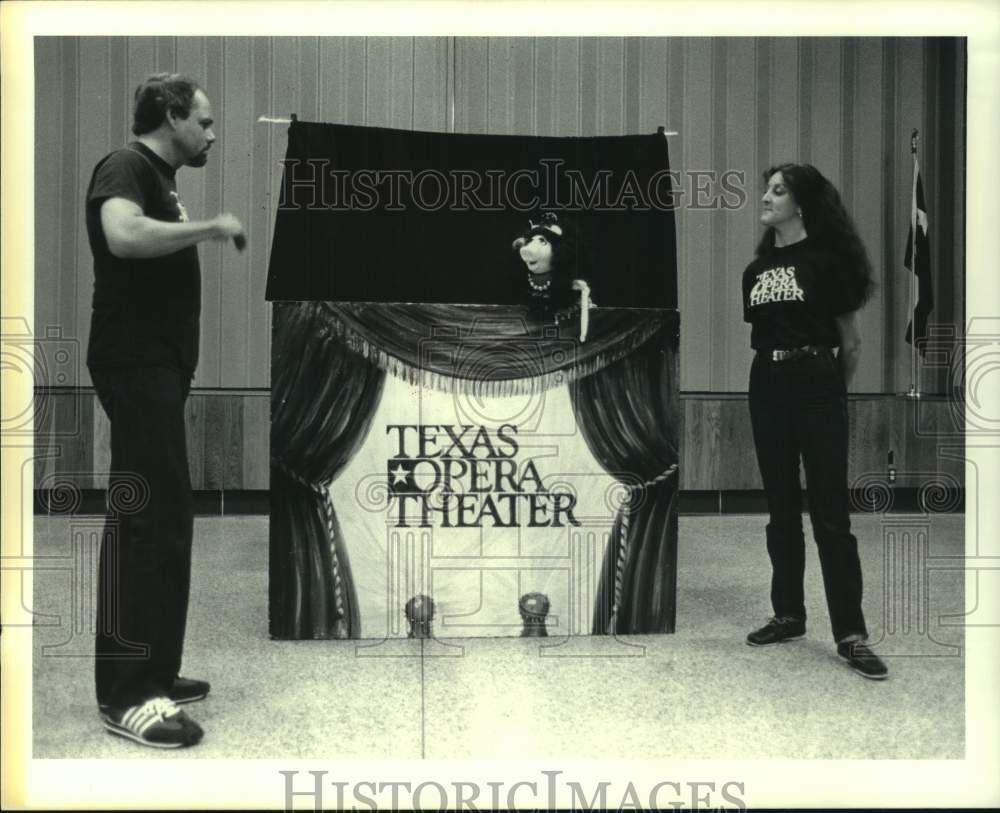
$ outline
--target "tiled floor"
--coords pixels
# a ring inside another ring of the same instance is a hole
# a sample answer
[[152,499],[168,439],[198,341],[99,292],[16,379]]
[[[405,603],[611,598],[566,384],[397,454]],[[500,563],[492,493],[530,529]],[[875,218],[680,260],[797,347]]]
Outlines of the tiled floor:
[[[862,543],[868,625],[889,663],[891,679],[881,684],[855,676],[837,659],[830,635],[815,549],[810,544],[806,575],[810,633],[804,641],[763,649],[746,647],[743,636],[769,614],[762,516],[681,517],[677,634],[608,638],[528,639],[397,640],[363,648],[349,642],[274,642],[267,637],[267,519],[262,517],[199,518],[184,674],[212,680],[213,692],[190,710],[208,733],[200,746],[180,752],[152,752],[103,732],[92,701],[91,633],[93,556],[74,562],[94,518],[35,518],[35,556],[47,555],[52,568],[35,573],[33,749],[35,758],[207,759],[212,758],[474,759],[562,757],[571,758],[692,758],[956,759],[964,753],[964,638],[961,626],[944,626],[940,617],[962,609],[964,578],[958,570],[934,569],[932,559],[962,553],[963,516],[855,518],[855,530]],[[928,533],[928,548],[894,547],[905,527]]]

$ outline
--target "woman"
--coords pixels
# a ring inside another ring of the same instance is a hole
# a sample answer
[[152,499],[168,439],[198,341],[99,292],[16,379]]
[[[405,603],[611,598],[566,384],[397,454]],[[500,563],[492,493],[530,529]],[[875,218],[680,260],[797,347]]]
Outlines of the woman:
[[765,536],[772,565],[771,597],[774,616],[764,627],[749,634],[746,641],[755,647],[803,638],[806,618],[803,591],[805,556],[799,471],[800,457],[805,470],[809,512],[818,549],[829,612],[838,653],[858,673],[873,680],[887,677],[886,665],[864,644],[868,634],[862,611],[862,578],[856,538],[851,534],[847,480],[848,429],[845,391],[859,363],[861,341],[855,313],[870,297],[872,270],[864,247],[833,185],[812,165],[783,164],[767,171],[761,223],[766,227],[755,258],[743,274],[744,319],[752,324],[751,345],[756,351],[750,374],[749,399],[754,441],[770,517]]

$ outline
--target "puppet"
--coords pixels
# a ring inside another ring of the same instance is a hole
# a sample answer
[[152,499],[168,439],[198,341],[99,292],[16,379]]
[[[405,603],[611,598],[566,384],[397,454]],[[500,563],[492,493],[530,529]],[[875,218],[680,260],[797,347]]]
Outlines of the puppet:
[[529,220],[528,229],[513,242],[512,246],[525,264],[532,310],[546,321],[552,319],[557,325],[580,314],[580,342],[585,341],[589,324],[589,309],[596,306],[590,299],[590,289],[586,269],[586,255],[569,221],[560,222],[556,214],[546,211],[537,223]]

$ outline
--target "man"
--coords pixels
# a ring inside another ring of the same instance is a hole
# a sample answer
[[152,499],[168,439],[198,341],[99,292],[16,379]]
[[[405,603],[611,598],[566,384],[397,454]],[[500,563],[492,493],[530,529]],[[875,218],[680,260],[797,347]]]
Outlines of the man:
[[207,221],[189,221],[176,191],[175,171],[182,166],[204,167],[214,139],[211,103],[192,79],[166,73],[150,77],[135,90],[133,131],[137,140],[103,158],[96,166],[86,196],[86,221],[95,274],[92,321],[87,361],[98,396],[111,424],[111,460],[108,490],[108,516],[100,554],[96,650],[96,692],[100,715],[108,731],[148,746],[174,748],[195,745],[203,736],[202,728],[177,706],[203,698],[209,690],[208,682],[179,678],[190,583],[193,507],[186,448],[184,408],[198,356],[201,281],[197,244],[205,240],[233,240],[239,248],[245,240],[239,220],[227,212]]

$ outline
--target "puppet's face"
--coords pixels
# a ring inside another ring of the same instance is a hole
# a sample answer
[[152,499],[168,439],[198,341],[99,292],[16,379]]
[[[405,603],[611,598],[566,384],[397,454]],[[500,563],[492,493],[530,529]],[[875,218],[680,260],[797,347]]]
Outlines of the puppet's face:
[[531,236],[528,240],[519,250],[520,255],[531,274],[545,274],[551,270],[552,252],[552,244],[542,235],[536,234]]

